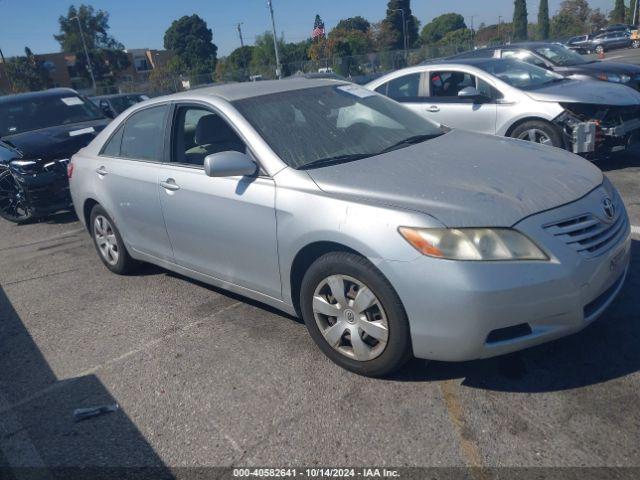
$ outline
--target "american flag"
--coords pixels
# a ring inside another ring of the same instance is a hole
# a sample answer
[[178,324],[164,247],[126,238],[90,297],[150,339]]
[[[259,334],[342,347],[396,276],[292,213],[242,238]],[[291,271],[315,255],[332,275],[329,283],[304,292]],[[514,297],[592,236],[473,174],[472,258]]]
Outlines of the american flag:
[[324,37],[325,35],[325,26],[319,15],[316,15],[315,23],[314,24],[314,28],[312,32],[312,39],[316,39],[318,37]]

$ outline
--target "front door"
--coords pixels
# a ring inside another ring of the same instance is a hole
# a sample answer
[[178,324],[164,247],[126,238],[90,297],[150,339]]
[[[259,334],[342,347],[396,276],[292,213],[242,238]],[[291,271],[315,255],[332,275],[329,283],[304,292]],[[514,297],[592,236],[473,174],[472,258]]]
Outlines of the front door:
[[186,104],[177,106],[173,115],[171,162],[163,166],[159,178],[158,189],[163,212],[176,263],[188,269],[277,298],[282,298],[276,238],[275,185],[273,180],[264,176],[211,178],[203,170],[204,159],[207,155],[227,151],[247,151],[246,145],[222,116],[206,107]]

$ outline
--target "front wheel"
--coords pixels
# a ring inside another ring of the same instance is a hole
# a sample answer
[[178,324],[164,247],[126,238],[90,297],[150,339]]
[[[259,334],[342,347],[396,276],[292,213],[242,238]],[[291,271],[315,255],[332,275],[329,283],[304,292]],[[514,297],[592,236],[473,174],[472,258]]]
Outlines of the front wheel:
[[561,134],[554,126],[546,122],[534,120],[532,121],[528,121],[516,127],[511,133],[511,137],[518,139],[555,147],[563,148],[563,143]]
[[640,48],[640,40],[633,40],[632,45],[632,49],[633,47],[635,49]]
[[312,338],[323,352],[335,363],[358,374],[375,377],[385,376],[400,368],[411,355],[409,326],[405,311],[396,292],[379,270],[363,257],[348,252],[333,252],[324,255],[315,261],[304,275],[301,288],[300,299],[303,318]]
[[601,54],[605,52],[605,48],[601,45],[600,45],[595,48],[595,52],[600,55]]
[[33,218],[33,214],[29,208],[22,191],[15,179],[9,170],[0,171],[0,216],[9,221],[19,224],[25,223],[29,221]]

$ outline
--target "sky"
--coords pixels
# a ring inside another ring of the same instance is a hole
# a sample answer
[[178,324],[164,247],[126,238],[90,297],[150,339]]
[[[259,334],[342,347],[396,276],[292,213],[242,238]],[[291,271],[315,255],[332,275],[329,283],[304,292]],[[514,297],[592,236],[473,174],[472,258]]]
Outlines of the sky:
[[[79,1],[63,0],[0,0],[0,47],[6,57],[23,54],[25,46],[29,46],[34,53],[47,53],[59,51],[59,45],[52,36],[58,32],[58,17],[66,12],[71,4],[87,3],[110,13],[110,33],[127,48],[163,48],[163,34],[173,21],[184,15],[199,14],[213,31],[214,43],[219,47],[218,56],[225,56],[240,45],[236,24],[241,21],[245,44],[252,44],[256,36],[271,28],[267,0],[83,0]],[[342,18],[360,15],[372,22],[381,20],[385,15],[387,0],[273,0],[277,32],[284,33],[285,41],[301,41],[310,36],[316,14],[320,14],[328,31]],[[476,27],[482,22],[489,24],[498,22],[498,15],[510,21],[513,11],[513,0],[412,0],[412,10],[423,25],[442,13],[457,12],[465,16],[467,24],[471,25],[471,16]],[[608,11],[613,8],[614,0],[589,0],[591,7]],[[530,21],[536,21],[539,0],[527,0]],[[557,11],[561,0],[549,0],[551,14]]]

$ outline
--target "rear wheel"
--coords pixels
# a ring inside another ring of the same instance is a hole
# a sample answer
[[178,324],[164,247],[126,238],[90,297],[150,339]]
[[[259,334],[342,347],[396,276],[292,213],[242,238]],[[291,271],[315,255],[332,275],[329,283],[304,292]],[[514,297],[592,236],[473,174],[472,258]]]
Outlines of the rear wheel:
[[113,272],[119,274],[125,274],[130,272],[137,264],[135,260],[131,258],[127,251],[121,236],[113,221],[104,209],[99,205],[95,205],[91,211],[90,222],[90,230],[97,251],[102,261],[107,268]]
[[363,257],[348,252],[332,252],[321,257],[312,264],[303,278],[300,299],[303,318],[312,338],[324,353],[337,364],[359,374],[376,377],[388,375],[403,365],[411,353],[408,321],[399,297],[391,285],[375,267]]
[[605,52],[605,50],[604,46],[600,45],[598,45],[597,47],[596,45],[595,51],[597,54],[601,54]]
[[9,170],[0,171],[0,216],[9,221],[19,224],[30,221],[33,217],[33,215],[27,204],[22,191],[15,179]]
[[562,136],[556,127],[544,121],[532,120],[533,121],[528,121],[516,127],[511,133],[511,137],[540,144],[563,148]]
[[639,48],[640,48],[640,40],[633,40],[632,43],[632,48],[636,49]]

